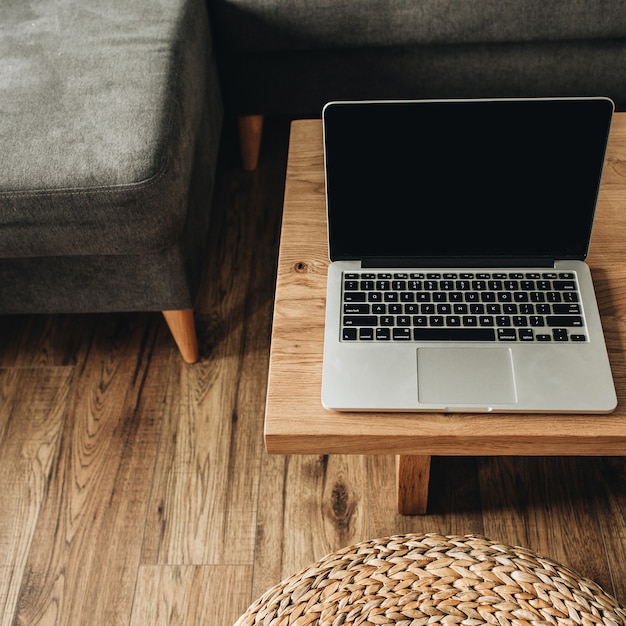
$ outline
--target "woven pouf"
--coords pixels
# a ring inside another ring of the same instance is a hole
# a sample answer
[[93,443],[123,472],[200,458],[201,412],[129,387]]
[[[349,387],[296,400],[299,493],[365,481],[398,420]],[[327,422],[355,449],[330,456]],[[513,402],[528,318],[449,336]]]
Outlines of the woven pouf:
[[595,583],[580,576],[570,569],[526,549],[499,544],[477,536],[444,536],[436,534],[417,535],[411,534],[363,542],[327,556],[317,563],[270,589],[240,617],[235,626],[314,626],[377,625],[424,626],[435,623],[477,626],[483,624],[525,626],[543,624],[575,625],[626,625],[626,610]]

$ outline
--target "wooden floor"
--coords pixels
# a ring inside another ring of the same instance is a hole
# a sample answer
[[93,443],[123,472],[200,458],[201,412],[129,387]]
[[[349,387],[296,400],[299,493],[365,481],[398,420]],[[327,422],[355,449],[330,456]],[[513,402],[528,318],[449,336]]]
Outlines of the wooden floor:
[[404,532],[479,533],[498,541],[528,547],[575,568],[626,603],[626,462],[620,458],[439,458],[433,459],[429,514],[419,518],[395,515],[394,459],[390,457],[339,456],[269,457],[263,450],[263,421],[273,294],[289,128],[287,120],[269,120],[257,173],[241,172],[230,127],[225,136],[213,209],[213,226],[203,285],[197,307],[202,361],[190,367],[182,362],[159,314],[6,317],[0,323],[0,625],[187,625],[228,626],[266,588],[329,552],[361,540]]

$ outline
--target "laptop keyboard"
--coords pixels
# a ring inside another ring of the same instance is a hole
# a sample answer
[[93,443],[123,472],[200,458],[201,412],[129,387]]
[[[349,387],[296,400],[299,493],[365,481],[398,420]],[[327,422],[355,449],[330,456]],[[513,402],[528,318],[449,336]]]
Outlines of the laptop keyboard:
[[392,273],[365,271],[343,273],[342,340],[358,342],[438,341],[552,342],[587,341],[576,275],[572,272],[474,272],[460,273],[420,272]]

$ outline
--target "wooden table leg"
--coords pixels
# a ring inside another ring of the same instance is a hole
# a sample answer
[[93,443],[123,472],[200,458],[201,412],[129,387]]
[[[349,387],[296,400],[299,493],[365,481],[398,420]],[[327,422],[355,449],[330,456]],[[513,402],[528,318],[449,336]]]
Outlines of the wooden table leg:
[[398,512],[405,515],[425,514],[427,509],[431,457],[422,455],[396,455],[397,494]]

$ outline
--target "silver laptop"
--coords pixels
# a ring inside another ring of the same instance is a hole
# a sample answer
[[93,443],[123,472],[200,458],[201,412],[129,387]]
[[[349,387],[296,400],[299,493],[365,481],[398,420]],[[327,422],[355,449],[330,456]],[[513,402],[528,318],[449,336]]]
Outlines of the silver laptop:
[[323,116],[330,267],[328,277],[322,395],[323,406],[332,410],[495,412],[611,412],[616,406],[616,396],[589,268],[585,265],[614,104],[607,97],[420,101],[332,102],[324,107]]

